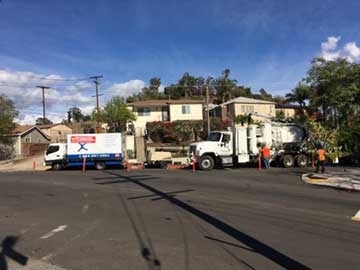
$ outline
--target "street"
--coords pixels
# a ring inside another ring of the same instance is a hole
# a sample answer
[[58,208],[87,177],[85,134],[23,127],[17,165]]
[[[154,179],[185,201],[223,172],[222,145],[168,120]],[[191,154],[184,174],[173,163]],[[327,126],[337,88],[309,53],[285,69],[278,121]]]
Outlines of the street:
[[[259,171],[253,167],[208,171],[147,169],[128,172],[118,169],[100,171],[90,170],[83,173],[79,170],[0,173],[0,241],[10,236],[19,237],[15,250],[30,259],[67,269],[107,269],[168,269],[172,270],[183,269],[205,270],[214,269],[254,269],[258,270],[281,269],[293,270],[300,269],[356,269],[360,263],[359,249],[360,245],[360,223],[350,219],[360,208],[360,193],[314,186],[301,182],[301,176],[307,169],[289,169],[275,168]],[[5,261],[15,269],[30,269],[25,266],[20,266],[5,256]]]

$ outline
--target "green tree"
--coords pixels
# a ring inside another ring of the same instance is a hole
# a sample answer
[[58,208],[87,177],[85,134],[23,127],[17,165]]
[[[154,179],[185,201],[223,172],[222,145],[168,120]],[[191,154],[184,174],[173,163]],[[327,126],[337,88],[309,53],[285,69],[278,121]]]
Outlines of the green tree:
[[9,138],[3,135],[10,134],[11,132],[15,127],[15,119],[18,115],[18,111],[15,108],[12,100],[6,97],[1,95],[0,98],[0,144],[6,144],[10,143],[10,142]]
[[104,122],[109,125],[110,131],[115,132],[122,132],[126,130],[126,124],[130,121],[136,121],[136,115],[128,109],[127,105],[121,97],[113,97],[104,107],[100,112],[94,111],[92,116],[95,121]]
[[150,82],[149,91],[151,94],[156,95],[159,93],[159,88],[161,84],[161,79],[158,77],[154,77],[150,79]]
[[43,117],[40,117],[36,119],[35,124],[36,125],[49,125],[53,124],[53,122],[47,118],[45,116],[45,120]]
[[310,87],[306,85],[303,83],[299,83],[291,92],[291,93],[286,94],[286,101],[289,102],[295,102],[299,104],[302,109],[305,107],[307,99],[308,101],[310,97]]
[[338,59],[335,61],[327,61],[321,58],[317,58],[313,60],[312,65],[305,80],[311,87],[311,95],[310,106],[313,108],[317,108],[321,113],[323,123],[332,128],[336,127],[337,128],[343,125],[351,126],[355,114],[359,113],[359,103],[356,102],[360,89],[360,83],[359,79],[360,75],[360,65],[356,63],[351,63],[344,59]]
[[159,88],[161,84],[161,79],[157,77],[155,77],[150,79],[148,87],[143,87],[139,93],[136,93],[131,96],[127,97],[126,102],[130,103],[132,102],[145,100],[156,99],[164,99],[165,95],[164,94],[159,92]]
[[283,111],[276,111],[276,118],[281,120],[285,119],[285,115]]
[[88,121],[90,117],[82,114],[81,109],[77,107],[71,107],[68,111],[68,123],[75,122],[79,123],[81,121]]
[[[320,127],[312,126],[310,130],[318,130],[317,133],[330,134],[330,145],[336,145],[348,151],[358,151],[360,148],[360,141],[358,140],[360,117],[360,64],[356,63],[351,63],[345,59],[338,59],[334,61],[327,61],[321,58],[316,58],[311,62],[311,67],[303,81],[287,96],[288,100],[299,103],[303,108],[307,99],[309,105],[308,109],[317,114],[320,121]],[[304,122],[309,124],[309,121]]]
[[222,76],[216,80],[216,87],[215,85],[217,101],[222,103],[227,101],[233,98],[233,93],[235,86],[236,88],[237,81],[233,79],[230,79],[230,70],[226,68],[223,72]]

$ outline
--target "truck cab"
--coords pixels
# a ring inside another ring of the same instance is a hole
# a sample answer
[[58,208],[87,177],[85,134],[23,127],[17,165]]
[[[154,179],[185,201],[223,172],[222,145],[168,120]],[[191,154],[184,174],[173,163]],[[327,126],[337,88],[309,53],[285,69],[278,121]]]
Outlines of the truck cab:
[[65,143],[54,143],[49,145],[45,153],[44,160],[44,162],[46,166],[50,166],[54,169],[60,169],[63,165],[66,159],[67,149],[67,144]]
[[228,164],[232,165],[233,157],[233,149],[234,145],[233,140],[233,133],[229,131],[215,131],[210,133],[208,137],[205,141],[194,143],[190,145],[190,157],[194,156],[201,170],[209,170],[213,169],[216,164],[220,162],[224,165]]

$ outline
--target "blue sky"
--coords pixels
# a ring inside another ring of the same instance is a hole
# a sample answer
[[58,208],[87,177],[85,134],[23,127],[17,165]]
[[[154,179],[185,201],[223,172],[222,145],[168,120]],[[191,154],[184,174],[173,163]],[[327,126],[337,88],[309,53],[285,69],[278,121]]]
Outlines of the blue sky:
[[[287,0],[263,0],[259,1],[229,0],[200,0],[196,1],[158,0],[109,1],[81,0],[74,1],[42,0],[1,0],[0,5],[0,70],[4,72],[0,80],[9,81],[9,74],[20,76],[27,72],[40,77],[49,75],[63,78],[84,77],[99,74],[104,75],[103,86],[104,90],[109,90],[108,95],[135,92],[152,77],[159,76],[162,80],[163,85],[175,82],[185,71],[197,76],[219,76],[225,68],[230,68],[232,77],[255,91],[264,88],[275,94],[283,94],[291,90],[305,74],[313,57],[320,55],[334,57],[333,53],[343,56],[351,51],[354,60],[358,60],[357,45],[360,41],[360,22],[359,17],[360,1],[306,0],[301,1]],[[68,105],[87,106],[93,85],[83,83],[85,87],[72,88],[68,85],[53,83],[58,92],[54,94],[54,101],[49,103],[49,112],[60,113]],[[29,102],[17,102],[25,114],[29,111],[37,110],[39,103],[33,104]],[[80,94],[79,103],[69,97],[70,102],[59,104],[61,96],[70,96],[75,93]],[[330,37],[334,37],[335,46],[320,46]],[[0,86],[1,91],[11,97],[11,91]],[[35,103],[36,97],[39,93],[33,94]],[[65,92],[66,86],[71,88]],[[22,87],[23,91],[30,91]]]

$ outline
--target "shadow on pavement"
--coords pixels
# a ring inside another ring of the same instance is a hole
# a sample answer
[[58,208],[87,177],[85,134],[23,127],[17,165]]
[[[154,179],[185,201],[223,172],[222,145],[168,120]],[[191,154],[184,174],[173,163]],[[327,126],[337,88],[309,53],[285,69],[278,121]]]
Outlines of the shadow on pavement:
[[209,236],[205,236],[205,238],[216,242],[228,245],[234,247],[242,249],[249,251],[254,252],[254,250],[240,245],[236,244],[226,241],[219,239]]
[[288,270],[307,270],[312,269],[295,260],[291,258],[271,247],[247,234],[240,231],[234,227],[217,218],[206,213],[170,195],[129,176],[127,176],[112,172],[104,171],[104,173],[116,176],[121,179],[126,180],[135,184],[147,190],[179,207],[204,221],[236,240],[244,244],[252,250],[258,253],[272,261],[282,267]]
[[[97,185],[101,185],[114,184],[128,183],[132,181],[126,180],[119,180],[118,177],[106,177],[101,178],[94,178],[92,179],[96,181],[99,180],[105,180],[107,179],[111,181],[97,182],[96,183]],[[138,181],[145,181],[157,179],[160,179],[156,177],[152,177],[144,175],[145,176],[141,176],[141,178],[134,178]]]
[[8,270],[8,265],[6,259],[7,258],[9,258],[22,265],[26,265],[29,258],[25,256],[14,250],[14,246],[15,246],[18,240],[18,237],[14,236],[8,236],[6,237],[5,237],[1,244],[2,249],[0,253],[0,270]]
[[[152,199],[154,201],[162,199],[165,199],[162,197],[160,197],[156,194],[152,194],[150,195],[146,195],[131,197],[128,198],[128,200],[139,199],[146,198],[148,198],[157,197]],[[170,192],[167,192],[166,194],[173,197],[174,196],[176,196],[173,194],[185,193],[195,191],[194,189],[188,189],[184,190]]]

